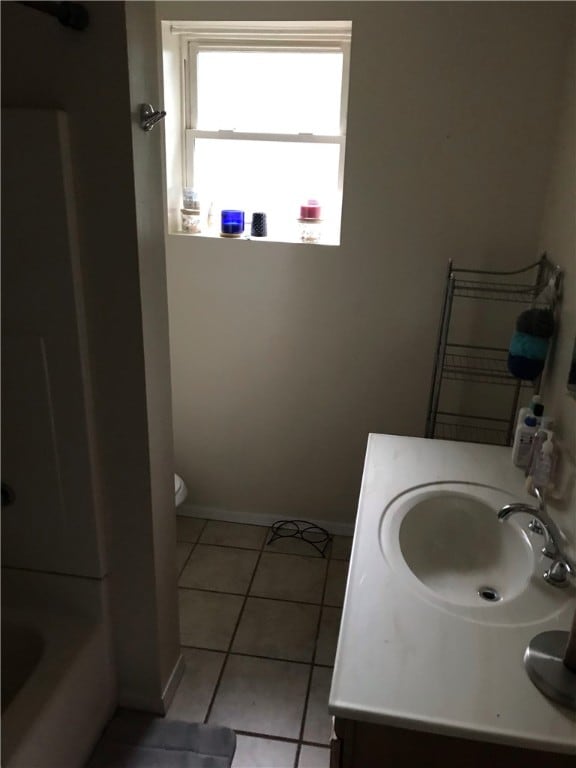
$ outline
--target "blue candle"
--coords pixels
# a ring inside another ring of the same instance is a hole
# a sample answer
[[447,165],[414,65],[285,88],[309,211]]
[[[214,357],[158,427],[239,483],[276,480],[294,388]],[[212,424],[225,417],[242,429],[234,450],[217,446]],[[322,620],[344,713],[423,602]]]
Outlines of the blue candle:
[[227,235],[243,234],[245,221],[244,211],[234,210],[221,210],[221,233]]

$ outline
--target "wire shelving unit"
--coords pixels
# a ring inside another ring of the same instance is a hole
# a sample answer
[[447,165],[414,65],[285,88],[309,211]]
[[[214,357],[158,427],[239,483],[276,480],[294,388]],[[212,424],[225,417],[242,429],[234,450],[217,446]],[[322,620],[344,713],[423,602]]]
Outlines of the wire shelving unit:
[[[538,391],[539,381],[525,382],[512,377],[507,368],[508,347],[454,343],[454,307],[461,302],[493,302],[524,305],[524,308],[537,307],[549,307],[553,309],[560,291],[562,272],[544,253],[538,261],[519,270],[509,271],[476,270],[455,268],[453,262],[449,261],[426,425],[426,437],[508,446],[512,443],[515,418],[522,389],[527,388]],[[469,412],[442,404],[446,386],[449,381],[459,382],[461,387],[468,385],[499,386],[506,415],[496,416],[476,410]],[[507,341],[512,329],[503,326],[498,332],[498,342]]]

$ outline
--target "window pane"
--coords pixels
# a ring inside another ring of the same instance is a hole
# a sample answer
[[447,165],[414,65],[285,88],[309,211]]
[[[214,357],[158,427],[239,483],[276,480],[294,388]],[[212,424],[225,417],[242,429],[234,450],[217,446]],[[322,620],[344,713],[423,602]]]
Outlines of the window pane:
[[338,134],[340,130],[340,109],[343,55],[339,52],[318,53],[267,51],[256,52],[200,51],[197,60],[198,96],[198,130],[232,130],[248,132]]
[[271,228],[288,223],[295,223],[299,214],[299,206],[309,198],[316,198],[321,202],[324,218],[332,221],[339,222],[338,174],[340,146],[333,144],[324,144],[206,139],[197,139],[195,143],[194,162],[194,184],[204,205],[213,202],[217,212],[222,208],[243,209],[248,214],[254,211],[268,212]]

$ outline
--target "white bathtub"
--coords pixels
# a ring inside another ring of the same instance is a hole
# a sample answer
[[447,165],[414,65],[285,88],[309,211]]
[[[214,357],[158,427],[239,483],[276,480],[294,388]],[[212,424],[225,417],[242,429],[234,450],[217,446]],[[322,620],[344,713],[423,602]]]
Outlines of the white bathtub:
[[94,585],[73,584],[69,590],[66,584],[71,577],[51,577],[59,580],[57,586],[64,586],[63,595],[59,597],[44,589],[46,578],[43,574],[31,592],[25,588],[34,582],[35,574],[7,574],[4,569],[3,590],[10,599],[3,599],[2,629],[2,762],[3,768],[80,768],[90,753],[102,727],[113,711],[115,698],[108,635],[103,621],[96,621],[90,610],[75,611],[74,602],[83,589],[95,594]]
[[44,652],[44,642],[42,636],[34,627],[24,623],[12,623],[5,619],[2,623],[1,638],[2,659],[1,672],[1,706],[2,714],[7,709],[38,664]]

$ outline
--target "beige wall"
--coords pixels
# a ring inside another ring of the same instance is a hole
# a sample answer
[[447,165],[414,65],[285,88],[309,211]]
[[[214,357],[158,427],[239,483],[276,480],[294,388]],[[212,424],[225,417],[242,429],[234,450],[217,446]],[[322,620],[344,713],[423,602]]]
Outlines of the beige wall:
[[560,98],[561,74],[567,44],[570,3],[188,3],[160,2],[157,10],[161,19],[353,19],[352,51],[342,235],[340,247],[312,247],[167,236],[167,252],[176,467],[189,485],[191,504],[230,510],[348,522],[354,518],[368,432],[423,435],[446,261],[452,257],[460,266],[521,266],[538,258],[538,230]]
[[[173,519],[169,403],[169,376],[166,347],[165,290],[163,280],[163,247],[156,194],[145,189],[151,175],[157,174],[156,187],[160,189],[159,134],[143,145],[137,132],[133,137],[131,117],[135,113],[143,84],[156,88],[155,52],[150,40],[139,49],[137,41],[131,45],[131,64],[141,72],[130,80],[124,2],[85,3],[92,19],[89,29],[78,33],[60,26],[55,19],[14,3],[2,3],[2,104],[9,107],[58,108],[67,114],[77,213],[81,289],[84,299],[89,378],[94,428],[92,447],[95,509],[106,530],[107,573],[113,614],[112,630],[117,664],[120,703],[148,709],[162,710],[162,697],[177,656],[174,523]],[[131,8],[131,19],[151,12],[147,3]],[[134,161],[140,163],[135,188]],[[151,58],[151,70],[141,65]],[[38,248],[42,248],[42,234],[38,232]],[[142,294],[147,304],[142,311]]]
[[573,347],[576,340],[576,90],[576,28],[573,27],[572,45],[563,80],[563,107],[556,137],[554,159],[552,164],[540,237],[541,248],[547,250],[553,260],[560,264],[564,271],[563,293],[558,332],[543,389],[547,411],[557,418],[557,431],[563,442],[565,457],[561,488],[563,498],[558,511],[558,521],[562,528],[572,536],[572,543],[576,546],[576,400],[568,395],[566,387]]

